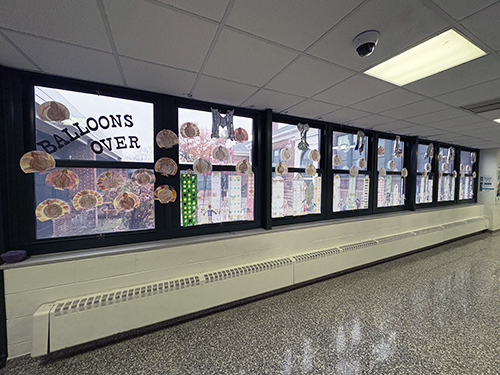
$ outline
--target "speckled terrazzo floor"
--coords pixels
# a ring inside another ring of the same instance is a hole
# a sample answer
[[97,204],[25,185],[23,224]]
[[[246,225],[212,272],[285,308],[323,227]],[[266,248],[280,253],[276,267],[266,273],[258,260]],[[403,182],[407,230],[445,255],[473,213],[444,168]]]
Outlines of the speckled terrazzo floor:
[[500,374],[500,235],[482,234],[423,252],[317,283],[265,299],[80,354],[56,359],[33,359],[26,356],[9,361],[0,375],[73,374],[203,374],[425,374]]

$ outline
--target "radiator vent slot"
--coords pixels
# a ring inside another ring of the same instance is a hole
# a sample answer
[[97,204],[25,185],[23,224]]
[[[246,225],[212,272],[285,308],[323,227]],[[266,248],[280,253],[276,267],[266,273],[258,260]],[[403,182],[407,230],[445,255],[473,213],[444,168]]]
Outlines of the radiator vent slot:
[[330,249],[323,250],[297,255],[292,257],[293,259],[296,263],[300,263],[326,257],[329,256],[340,253],[342,251],[338,248],[334,248]]
[[433,233],[443,230],[443,227],[441,226],[435,226],[437,227],[432,227],[420,230],[414,232],[416,236],[423,235]]
[[472,104],[460,107],[468,111],[472,112],[476,114],[482,113],[495,110],[500,109],[500,98],[496,98],[496,99],[489,100]]
[[293,261],[289,258],[283,258],[269,261],[242,266],[206,273],[204,275],[204,283],[210,283],[227,279],[238,277],[245,275],[251,274],[279,268],[282,267],[292,265]]
[[159,282],[120,290],[111,291],[90,296],[79,299],[57,302],[54,312],[55,316],[81,311],[94,308],[107,306],[118,303],[130,300],[147,297],[158,294],[200,285],[200,276],[192,276],[184,278]]
[[416,235],[412,232],[407,232],[402,234],[394,235],[390,236],[376,239],[376,240],[379,244],[384,243],[388,243],[390,242],[397,241],[405,239],[412,237],[413,237]]
[[350,251],[368,247],[372,246],[377,245],[377,242],[373,240],[367,240],[369,241],[364,241],[348,245],[342,246],[339,248],[343,251]]

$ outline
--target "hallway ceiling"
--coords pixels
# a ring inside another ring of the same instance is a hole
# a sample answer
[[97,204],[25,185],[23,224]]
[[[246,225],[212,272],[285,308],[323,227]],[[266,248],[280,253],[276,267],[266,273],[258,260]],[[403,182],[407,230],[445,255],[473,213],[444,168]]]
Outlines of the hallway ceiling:
[[[401,134],[416,135],[424,138],[484,149],[500,147],[500,125],[492,120],[500,117],[500,110],[474,114],[459,107],[500,97],[500,1],[484,0],[234,0],[44,0],[1,0],[0,8],[0,64],[21,69],[123,86],[230,105],[260,109],[271,108],[276,112]],[[481,58],[401,87],[364,75],[365,70],[450,28],[455,29],[487,53]],[[380,41],[372,55],[360,59],[351,44],[353,38],[361,32],[373,29],[380,31]]]

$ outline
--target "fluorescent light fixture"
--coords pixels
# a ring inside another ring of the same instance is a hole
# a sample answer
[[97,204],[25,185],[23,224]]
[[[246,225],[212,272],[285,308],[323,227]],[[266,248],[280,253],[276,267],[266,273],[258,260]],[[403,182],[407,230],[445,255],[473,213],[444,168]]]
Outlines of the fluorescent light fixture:
[[410,49],[366,71],[365,73],[372,76],[397,85],[402,86],[480,57],[487,54],[452,29],[449,30]]
[[500,123],[500,118],[498,119],[492,120],[498,123]]

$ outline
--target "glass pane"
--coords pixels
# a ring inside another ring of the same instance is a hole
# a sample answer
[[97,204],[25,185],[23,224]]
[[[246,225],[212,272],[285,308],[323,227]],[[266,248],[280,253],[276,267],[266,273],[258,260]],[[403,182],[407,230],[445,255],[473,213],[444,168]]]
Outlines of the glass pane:
[[333,204],[333,212],[363,209],[368,209],[370,180],[369,175],[364,175],[360,174],[356,177],[352,177],[347,174],[336,174],[334,177]]
[[[69,169],[57,169],[58,173],[40,174],[35,174],[35,197],[37,206],[36,239],[111,233],[150,229],[155,228],[154,196],[154,182],[151,178],[155,173],[151,170],[117,169],[71,168]],[[53,187],[54,185],[68,187],[64,188]]]
[[196,225],[234,221],[254,221],[254,174],[249,175],[243,174],[233,171],[214,171],[202,175],[190,174],[185,171],[181,171],[181,225],[185,227]]
[[444,175],[439,178],[438,189],[438,202],[447,201],[451,201],[455,199],[455,180],[452,175]]
[[417,167],[417,172],[421,174],[424,169],[424,168],[428,171],[426,172],[431,172],[432,168],[432,158],[428,157],[424,157],[428,149],[429,145],[425,144],[419,144],[418,146]]
[[459,184],[460,182],[459,198],[460,200],[473,199],[473,193],[474,191],[473,186],[474,180],[472,176],[470,175],[465,175],[464,177],[460,177]]
[[37,149],[50,153],[56,159],[153,162],[154,105],[150,103],[92,94],[35,86],[36,137]]
[[272,189],[272,218],[291,216],[297,216],[321,213],[321,176],[317,175],[312,177],[302,173],[289,173],[282,176],[278,176],[273,172]]
[[454,169],[454,160],[450,160],[451,156],[450,154],[449,156],[449,148],[440,148],[439,151],[438,159],[439,163],[439,171],[443,171],[443,174],[452,173]]
[[[333,132],[333,160],[332,164],[334,169],[348,170],[353,166],[357,166],[361,170],[366,170],[368,165],[366,156],[369,139],[365,136],[365,144],[361,153],[359,150],[361,144],[358,145],[358,150],[355,150],[357,141],[357,134]],[[342,159],[337,158],[336,161],[336,154]]]
[[384,177],[378,177],[377,204],[378,207],[383,207],[405,205],[405,179],[398,175],[388,175]]
[[462,175],[471,175],[473,166],[472,160],[472,156],[470,151],[461,151],[460,156],[460,169],[459,173]]
[[[178,109],[179,159],[180,163],[191,164],[197,159],[202,157],[208,159],[215,165],[234,165],[241,160],[246,160],[252,162],[253,119],[247,117],[233,116],[233,126],[235,133],[242,134],[246,134],[247,140],[241,142],[227,138],[228,127],[218,127],[218,133],[219,137],[212,137],[212,130],[213,121],[212,112],[180,108]],[[181,131],[183,124],[193,123],[198,129],[199,135],[186,138],[182,135],[183,131]],[[222,160],[213,157],[213,151],[217,146],[222,146],[226,148],[229,154],[227,160]],[[240,128],[244,130],[237,130]]]
[[432,175],[427,175],[425,178],[421,175],[417,175],[416,190],[416,204],[428,203],[432,203],[433,197],[433,182]]
[[396,144],[395,140],[386,139],[380,138],[378,141],[378,147],[377,151],[378,157],[377,170],[383,167],[388,171],[401,171],[404,166],[403,164],[404,156],[404,142],[401,141],[399,147],[402,152],[399,156],[400,157],[396,156],[395,149]]
[[[301,139],[301,135],[298,129],[297,125],[293,125],[281,123],[273,122],[272,143],[272,166],[274,167],[280,162],[284,162],[288,167],[305,168],[308,164],[312,164],[317,168],[319,168],[319,162],[316,162],[310,159],[310,152],[315,149],[315,150],[320,151],[320,133],[319,129],[310,127],[310,128],[306,134],[306,140],[309,145],[309,149],[304,151],[299,150],[298,146]],[[284,149],[289,149],[290,154],[283,153]]]

